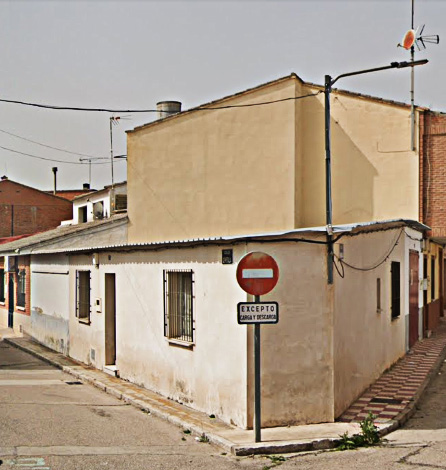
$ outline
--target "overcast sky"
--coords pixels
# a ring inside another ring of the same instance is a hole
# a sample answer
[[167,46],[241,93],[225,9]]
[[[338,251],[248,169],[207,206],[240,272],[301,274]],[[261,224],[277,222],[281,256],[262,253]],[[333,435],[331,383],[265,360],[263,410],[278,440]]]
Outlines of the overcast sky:
[[[60,106],[122,109],[153,109],[160,100],[180,100],[185,109],[276,79],[294,72],[304,80],[322,84],[326,73],[335,76],[342,73],[385,65],[395,60],[409,60],[410,53],[396,46],[411,25],[411,0],[301,0],[113,1],[38,1],[2,0],[0,4],[0,98]],[[89,178],[88,163],[77,165],[37,159],[11,152],[5,148],[39,157],[79,163],[80,158],[110,156],[109,114],[39,109],[15,104],[0,103],[0,173],[16,181],[42,189],[53,189],[52,166],[58,166],[58,189],[80,188]],[[446,112],[445,74],[446,69],[446,0],[415,0],[415,25],[427,24],[423,34],[440,34],[440,43],[416,54],[416,59],[429,58],[429,64],[416,69],[415,103]],[[342,80],[336,84],[341,88],[399,101],[410,102],[410,73],[407,69],[381,72]],[[154,115],[133,115],[113,128],[114,155],[126,154],[125,130],[152,120]],[[92,186],[98,189],[111,182],[110,164],[92,165]],[[126,180],[126,162],[115,160],[115,182]],[[23,139],[85,155],[68,154],[29,142]]]

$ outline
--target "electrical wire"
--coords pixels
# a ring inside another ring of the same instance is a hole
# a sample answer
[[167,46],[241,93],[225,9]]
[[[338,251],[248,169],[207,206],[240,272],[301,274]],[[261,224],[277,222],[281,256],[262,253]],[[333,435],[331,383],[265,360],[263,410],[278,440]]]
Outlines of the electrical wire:
[[398,244],[400,238],[403,233],[406,233],[403,227],[398,235],[394,243],[389,251],[382,260],[378,263],[370,267],[364,268],[358,267],[350,264],[346,262],[345,261],[334,254],[333,256],[337,258],[341,264],[346,266],[350,268],[351,269],[363,272],[366,272],[371,271],[377,268],[386,262]]
[[[12,104],[16,104],[33,107],[56,110],[80,111],[87,112],[96,112],[119,113],[153,113],[160,111],[156,109],[120,109],[98,108],[77,107],[61,106],[42,104],[28,102],[15,100],[0,99],[0,102]],[[214,110],[249,107],[255,106],[266,105],[292,100],[297,100],[309,97],[313,97],[324,92],[321,90],[316,93],[312,93],[297,97],[292,97],[276,100],[256,103],[235,105],[231,105],[215,107],[204,107],[204,106],[193,108],[187,111],[199,111]]]
[[[42,157],[11,149],[6,147],[0,146],[0,150],[1,149],[17,154],[25,156],[32,158],[48,161],[56,162],[61,163],[77,165],[89,165],[90,163],[90,162],[86,163],[82,162],[73,162],[61,160]],[[93,165],[101,165],[110,164],[109,160],[108,162],[91,162],[92,166]],[[122,159],[123,162],[126,159]]]
[[80,153],[67,150],[41,143],[24,137],[4,130],[0,129],[0,132],[14,137],[34,144],[47,148],[74,155],[86,157],[91,158],[103,158],[101,157],[97,157],[87,154]]

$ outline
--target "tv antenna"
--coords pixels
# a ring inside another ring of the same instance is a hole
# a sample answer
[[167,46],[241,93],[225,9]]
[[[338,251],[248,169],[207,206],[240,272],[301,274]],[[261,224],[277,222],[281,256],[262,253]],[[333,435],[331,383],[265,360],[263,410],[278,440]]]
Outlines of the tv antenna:
[[[415,45],[419,51],[426,49],[426,43],[435,44],[439,44],[439,35],[423,35],[425,26],[424,24],[418,33],[419,28],[414,29],[414,0],[412,0],[412,4],[411,29],[407,31],[403,38],[402,42],[397,45],[398,46],[411,51],[411,62],[414,62],[415,54]],[[414,93],[414,67],[411,67],[411,150],[415,152],[415,116]]]

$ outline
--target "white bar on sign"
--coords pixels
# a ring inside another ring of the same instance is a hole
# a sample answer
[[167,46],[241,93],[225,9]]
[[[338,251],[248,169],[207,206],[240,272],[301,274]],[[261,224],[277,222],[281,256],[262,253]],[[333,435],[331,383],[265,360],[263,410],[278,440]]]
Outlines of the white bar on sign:
[[265,278],[273,278],[273,269],[243,269],[242,272],[242,278],[246,279]]

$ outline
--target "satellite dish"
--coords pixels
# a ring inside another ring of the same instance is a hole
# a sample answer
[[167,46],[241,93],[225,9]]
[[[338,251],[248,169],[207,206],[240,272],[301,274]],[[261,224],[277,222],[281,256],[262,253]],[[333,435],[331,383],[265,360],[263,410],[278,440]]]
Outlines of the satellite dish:
[[398,44],[398,47],[402,47],[408,50],[414,45],[416,37],[416,31],[412,29],[411,29],[406,32],[406,33],[403,38],[401,43]]

